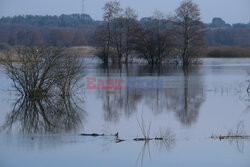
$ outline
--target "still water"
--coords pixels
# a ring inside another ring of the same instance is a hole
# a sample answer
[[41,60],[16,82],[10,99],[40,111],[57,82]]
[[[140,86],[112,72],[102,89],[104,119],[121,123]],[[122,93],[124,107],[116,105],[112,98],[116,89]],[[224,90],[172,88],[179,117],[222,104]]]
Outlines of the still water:
[[[183,166],[198,167],[203,166],[207,167],[216,166],[231,167],[229,166],[250,167],[250,141],[246,139],[234,140],[223,140],[211,139],[211,135],[226,135],[231,129],[235,130],[238,124],[243,123],[245,134],[250,135],[250,96],[246,91],[250,77],[250,59],[203,59],[202,64],[193,66],[185,74],[182,69],[175,66],[171,66],[159,68],[151,68],[145,65],[134,64],[118,68],[114,65],[104,69],[100,64],[88,60],[86,64],[86,74],[81,83],[82,88],[78,91],[76,100],[77,106],[71,113],[65,112],[58,114],[54,113],[47,108],[48,112],[37,111],[38,118],[28,112],[21,110],[13,111],[13,106],[17,100],[10,81],[5,74],[1,66],[0,71],[0,125],[2,126],[0,134],[0,167],[27,167],[31,166],[40,167],[48,166],[54,167],[58,166],[62,167],[71,166],[77,167],[88,166],[125,166]],[[86,89],[86,77],[96,77],[102,79],[121,79],[125,81],[123,89],[119,90],[96,90]],[[146,129],[150,128],[150,137],[157,137],[163,132],[167,131],[171,136],[171,141],[166,142],[156,141],[133,141],[137,137],[143,137],[139,124],[143,120]],[[125,83],[129,78],[160,80],[163,84],[157,88],[128,88]],[[106,135],[97,137],[87,136],[80,136],[81,133],[102,133]],[[115,132],[119,132],[119,138],[126,140],[117,144],[114,136]],[[51,125],[46,123],[46,119],[50,119]]]

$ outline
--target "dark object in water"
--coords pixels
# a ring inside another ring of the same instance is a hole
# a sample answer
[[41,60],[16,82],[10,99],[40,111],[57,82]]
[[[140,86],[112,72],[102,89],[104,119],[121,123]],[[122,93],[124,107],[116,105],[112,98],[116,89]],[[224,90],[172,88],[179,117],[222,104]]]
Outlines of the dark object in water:
[[248,93],[250,93],[250,81],[249,79],[249,84],[247,90]]
[[83,136],[91,136],[95,137],[100,136],[104,136],[104,134],[96,134],[98,133],[87,134],[83,133],[83,134],[80,135]]
[[113,135],[116,136],[118,139],[119,133],[118,132],[115,134]]
[[118,131],[116,134],[112,135],[105,135],[103,132],[102,134],[94,133],[89,134],[85,133],[79,134],[82,136],[94,136],[92,137],[101,136],[115,136],[117,139],[119,134]]
[[163,138],[161,137],[157,137],[153,139],[157,140],[163,140]]
[[145,141],[154,140],[151,138],[136,138],[132,140],[136,141]]
[[220,140],[225,139],[250,139],[250,136],[219,136],[219,138]]
[[120,139],[117,138],[115,142],[118,143],[125,141],[126,140]]
[[223,136],[219,135],[221,136],[211,136],[211,138],[220,139],[218,140],[229,139],[250,139],[250,136],[242,136],[238,135],[232,136]]

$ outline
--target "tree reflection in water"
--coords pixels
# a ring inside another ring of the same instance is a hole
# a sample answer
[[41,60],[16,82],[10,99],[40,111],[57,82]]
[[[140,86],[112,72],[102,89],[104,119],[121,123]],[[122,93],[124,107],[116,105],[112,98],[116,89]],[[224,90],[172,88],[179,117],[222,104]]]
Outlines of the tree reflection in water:
[[[179,121],[184,125],[188,126],[195,122],[197,119],[201,105],[205,101],[204,88],[201,76],[199,74],[199,66],[190,68],[188,72],[186,70],[184,71],[180,68],[173,66],[157,68],[151,68],[143,66],[138,65],[130,68],[125,68],[125,70],[119,70],[124,72],[119,74],[126,80],[126,77],[135,76],[141,77],[146,75],[150,75],[150,78],[154,77],[155,78],[162,77],[164,84],[164,88],[146,89],[128,89],[126,88],[121,90],[107,91],[99,90],[98,97],[102,99],[105,118],[105,121],[110,121],[117,122],[119,118],[123,113],[129,117],[134,113],[138,111],[138,104],[142,103],[151,111],[156,114],[160,114],[163,112],[174,112]],[[117,77],[117,69],[111,66],[109,70],[105,69],[103,71],[110,71],[106,75],[107,78],[111,77],[113,78]]]
[[147,155],[150,160],[151,158],[151,145],[154,149],[152,150],[154,151],[153,154],[156,150],[157,152],[166,151],[170,151],[173,147],[174,149],[175,143],[176,145],[175,138],[175,134],[170,130],[172,129],[166,129],[164,133],[160,132],[160,137],[164,138],[162,139],[164,140],[156,140],[152,141],[148,140],[143,142],[143,145],[141,150],[138,155],[136,162],[136,166],[138,165],[143,166],[145,155],[147,158]]
[[190,125],[195,122],[198,116],[200,107],[201,105],[204,101],[203,87],[200,83],[200,81],[195,81],[195,83],[189,83],[191,82],[188,75],[185,75],[181,83],[181,87],[172,89],[167,91],[166,92],[166,98],[168,102],[168,109],[176,113],[177,118],[179,119],[182,124],[186,125]]
[[73,130],[77,130],[81,124],[81,122],[84,117],[84,112],[70,97],[64,98],[60,96],[53,97],[46,97],[40,100],[30,99],[26,98],[22,98],[18,99],[13,108],[11,113],[7,114],[6,121],[1,128],[11,130],[14,125],[16,124],[20,131],[24,133],[52,133],[65,132],[69,132]]

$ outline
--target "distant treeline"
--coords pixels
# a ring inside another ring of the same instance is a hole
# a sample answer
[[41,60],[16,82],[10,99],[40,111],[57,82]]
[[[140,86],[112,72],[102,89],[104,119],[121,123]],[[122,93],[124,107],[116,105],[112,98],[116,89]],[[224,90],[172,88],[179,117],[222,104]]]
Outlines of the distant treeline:
[[243,57],[250,57],[250,47],[238,46],[221,46],[219,47],[209,47],[207,50],[207,57],[219,58],[228,57],[226,58]]
[[[52,16],[48,15],[44,16],[34,15],[20,15],[12,17],[4,17],[0,18],[0,25],[7,24],[18,24],[34,26],[46,26],[67,27],[78,27],[84,25],[92,25],[101,24],[101,21],[96,21],[91,18],[92,17],[87,14],[71,14],[69,15],[63,14],[59,16]],[[247,24],[242,23],[230,24],[226,23],[223,19],[219,18],[213,18],[212,22],[207,24],[204,24],[209,28],[250,28],[250,22]],[[152,19],[149,17],[145,17],[140,20],[141,23],[145,22],[145,20]]]
[[[24,16],[4,17],[0,19],[0,44],[17,45],[42,44],[41,43],[50,45],[63,46],[95,45],[94,37],[97,26],[102,24],[102,21],[96,21],[92,19],[89,15],[85,14],[70,14],[72,15],[49,16],[38,16],[28,15]],[[220,18],[214,18],[211,23],[205,24],[207,28],[206,39],[208,45],[211,46],[230,45],[228,46],[246,45],[250,46],[250,23],[246,24],[239,23],[231,25],[227,23]],[[149,18],[143,18],[138,22],[144,26],[150,26],[150,24],[145,25],[146,21],[148,23],[155,24],[153,19]]]
[[18,24],[36,26],[47,26],[66,27],[78,27],[82,25],[88,25],[97,24],[98,22],[93,20],[89,15],[85,14],[74,14],[68,15],[62,14],[64,15],[56,16],[52,16],[48,15],[44,16],[34,15],[28,15],[20,16],[22,15],[11,17],[2,17],[0,20],[0,24]]
[[6,44],[11,45],[39,45],[41,44],[45,45],[58,46],[67,46],[65,47],[73,46],[90,45],[94,45],[93,37],[95,30],[95,26],[91,25],[87,25],[81,26],[77,28],[53,27],[45,26],[41,27],[39,26],[17,25],[0,25],[0,45],[1,43],[0,49],[6,45]]
[[248,24],[240,23],[232,24],[232,25],[225,22],[223,19],[219,18],[213,18],[212,23],[207,24],[205,25],[209,28],[250,28],[250,21]]

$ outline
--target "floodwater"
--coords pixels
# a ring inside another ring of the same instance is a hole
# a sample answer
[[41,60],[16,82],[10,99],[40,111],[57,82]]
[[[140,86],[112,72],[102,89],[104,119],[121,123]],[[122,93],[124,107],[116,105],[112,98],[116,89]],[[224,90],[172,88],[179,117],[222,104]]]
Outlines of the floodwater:
[[[46,112],[48,116],[41,115],[39,119],[33,119],[33,115],[28,112],[13,112],[13,105],[17,99],[11,86],[11,82],[0,67],[0,124],[5,126],[1,128],[0,137],[0,167],[57,167],[65,167],[72,166],[76,167],[91,166],[123,167],[134,166],[164,166],[209,167],[213,166],[228,167],[250,167],[250,141],[246,139],[228,140],[210,139],[211,136],[227,135],[230,129],[236,130],[238,123],[244,125],[244,133],[250,136],[250,98],[246,90],[250,76],[250,59],[202,59],[203,64],[194,66],[184,73],[182,69],[174,66],[158,68],[151,68],[145,65],[134,64],[119,68],[115,65],[105,68],[91,60],[86,65],[86,76],[81,83],[83,87],[76,96],[79,109],[72,114],[67,113],[59,115]],[[123,89],[117,90],[102,90],[86,89],[86,77],[95,77],[104,81],[108,78],[124,80]],[[164,141],[133,141],[137,137],[143,137],[139,124],[143,122],[146,129],[150,131],[149,136],[154,138],[167,131],[171,139]],[[128,87],[127,82],[131,78],[143,81],[147,80],[160,81],[161,85],[157,87]],[[81,133],[97,133],[106,135],[97,137],[87,136],[80,136]],[[116,138],[112,135],[119,131],[119,138],[126,140],[116,144]],[[51,125],[46,124],[47,128],[43,128],[46,116],[52,121]],[[60,126],[53,130],[54,125]],[[37,133],[31,133],[35,128]]]

